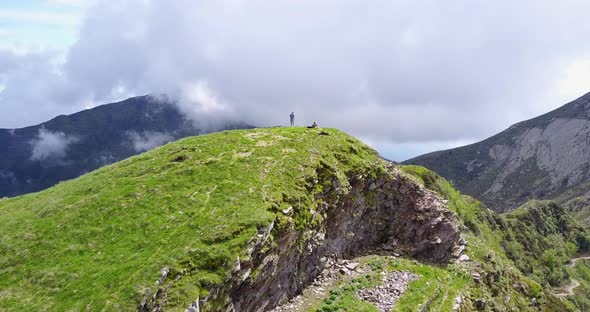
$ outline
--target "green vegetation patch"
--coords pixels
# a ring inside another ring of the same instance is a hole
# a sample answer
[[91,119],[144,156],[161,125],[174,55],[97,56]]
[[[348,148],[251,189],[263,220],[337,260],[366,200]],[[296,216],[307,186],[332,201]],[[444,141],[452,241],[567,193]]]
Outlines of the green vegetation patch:
[[[468,291],[472,299],[481,298],[488,300],[488,307],[501,306],[502,302],[496,298],[508,295],[511,300],[510,306],[531,309],[530,298],[534,298],[540,303],[544,303],[547,311],[574,311],[587,310],[588,304],[584,297],[588,295],[582,286],[574,295],[561,300],[551,295],[551,287],[566,287],[571,281],[572,269],[566,269],[566,263],[578,254],[588,252],[590,245],[590,236],[587,229],[580,225],[562,206],[551,201],[531,201],[517,209],[505,214],[496,214],[477,201],[456,191],[448,181],[428,169],[417,166],[402,166],[402,169],[428,188],[437,192],[448,201],[449,208],[457,213],[461,222],[468,230],[465,234],[468,241],[467,254],[478,263],[480,271],[490,278]],[[583,285],[589,280],[587,276],[579,273]]]
[[423,307],[429,311],[452,311],[454,299],[459,293],[470,281],[469,275],[451,266],[447,267],[438,267],[419,263],[412,260],[382,256],[367,256],[357,259],[363,264],[370,268],[370,271],[342,284],[336,289],[330,291],[328,296],[312,311],[321,312],[337,311],[360,312],[373,312],[379,311],[374,305],[359,299],[357,294],[359,290],[383,285],[381,272],[407,271],[417,275],[418,279],[410,282],[406,291],[400,299],[395,304],[393,311],[415,311]]
[[584,229],[578,225],[562,206],[550,201],[531,201],[521,207],[505,215],[506,225],[503,245],[508,255],[514,262],[519,269],[532,278],[542,284],[547,284],[553,286],[559,286],[568,281],[569,276],[564,264],[580,252],[586,252],[590,244],[590,238]]
[[581,260],[573,264],[568,266],[568,272],[573,284],[574,285],[579,285],[573,289],[574,296],[566,297],[565,303],[571,311],[590,311],[590,260]]
[[184,139],[106,167],[38,193],[0,200],[0,309],[29,311],[110,310],[123,311],[134,310],[145,295],[157,291],[156,282],[165,266],[171,271],[163,282],[168,287],[167,310],[182,310],[198,297],[203,298],[211,288],[222,283],[234,265],[238,256],[245,256],[247,243],[260,229],[279,217],[278,226],[304,227],[316,221],[313,212],[315,205],[314,194],[330,186],[314,186],[326,170],[346,184],[346,177],[357,173],[376,172],[380,164],[376,152],[348,135],[333,129],[272,128],[230,131]]
[[387,267],[387,271],[408,271],[416,274],[420,277],[416,281],[411,282],[406,292],[397,303],[392,311],[414,311],[417,307],[424,308],[429,311],[452,311],[454,300],[467,285],[472,282],[471,278],[464,272],[453,266],[441,267],[428,265],[405,259],[389,259]]

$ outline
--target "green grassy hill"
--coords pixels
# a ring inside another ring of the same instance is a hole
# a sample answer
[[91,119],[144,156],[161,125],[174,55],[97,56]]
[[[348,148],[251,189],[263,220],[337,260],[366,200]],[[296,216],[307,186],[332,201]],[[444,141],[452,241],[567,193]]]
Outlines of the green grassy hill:
[[[14,198],[4,198],[0,202],[0,307],[9,310],[119,310],[134,310],[151,288],[152,293],[164,267],[169,267],[171,276],[186,274],[191,276],[173,285],[167,303],[168,308],[182,310],[199,296],[206,297],[209,286],[221,283],[237,256],[244,254],[247,241],[257,233],[257,229],[269,225],[286,197],[309,203],[312,199],[301,182],[316,176],[316,169],[322,163],[331,164],[341,176],[374,167],[378,158],[376,153],[360,142],[336,130],[313,131],[301,128],[278,128],[247,131],[231,131],[184,139],[60,184],[46,191]],[[302,224],[310,218],[310,211],[296,210],[295,219]]]
[[[201,311],[219,311],[241,304],[241,311],[253,311],[261,301],[272,306],[297,293],[320,273],[325,256],[366,256],[362,262],[374,270],[351,286],[342,280],[341,287],[310,310],[337,311],[341,305],[349,311],[376,311],[356,297],[355,290],[378,285],[380,270],[402,270],[414,272],[421,278],[411,283],[395,309],[403,311],[429,307],[431,311],[448,311],[460,297],[463,311],[477,310],[478,302],[485,301],[487,309],[499,311],[536,310],[535,301],[549,311],[571,311],[588,305],[580,296],[586,293],[590,280],[584,262],[566,269],[566,259],[589,249],[587,232],[555,204],[538,202],[507,215],[497,215],[473,199],[458,192],[446,180],[419,166],[395,167],[380,159],[376,152],[350,136],[333,129],[273,128],[229,131],[183,139],[63,183],[42,192],[0,200],[0,311],[122,311],[147,310],[183,311],[195,302],[201,304]],[[372,252],[371,244],[388,244],[393,236],[405,256],[394,260]],[[575,290],[576,295],[560,300],[551,289],[566,286],[572,276],[583,285]],[[457,244],[459,234],[467,241],[468,262],[455,262],[449,253]]]

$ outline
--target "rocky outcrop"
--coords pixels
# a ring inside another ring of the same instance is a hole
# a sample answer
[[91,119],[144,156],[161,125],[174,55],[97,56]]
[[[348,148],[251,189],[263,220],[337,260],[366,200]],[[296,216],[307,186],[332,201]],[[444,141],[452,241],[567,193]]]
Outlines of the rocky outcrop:
[[[236,311],[266,311],[300,293],[320,275],[324,267],[324,262],[334,258],[347,258],[368,253],[377,249],[387,250],[435,263],[447,263],[460,243],[460,234],[455,216],[438,196],[406,176],[392,165],[388,165],[387,172],[376,178],[372,178],[369,173],[352,176],[344,186],[335,176],[329,178],[330,190],[315,196],[319,204],[314,214],[314,225],[303,230],[295,228],[293,224],[274,222],[260,231],[250,244],[249,257],[237,260],[236,269],[221,291],[217,290],[211,293],[228,293],[231,299],[226,308]],[[206,298],[200,305],[207,308]],[[326,181],[314,181],[325,185]],[[213,294],[209,300],[215,299]]]
[[368,289],[363,289],[358,291],[359,298],[372,303],[377,306],[380,312],[388,312],[392,311],[396,301],[404,294],[408,287],[409,283],[419,278],[419,276],[413,273],[405,271],[395,271],[390,273],[384,273],[382,279],[383,285]]
[[535,178],[529,192],[534,191],[538,194],[551,193],[560,188],[575,186],[587,177],[590,164],[590,144],[588,144],[588,138],[590,134],[590,120],[557,118],[549,123],[545,128],[532,128],[525,131],[519,136],[515,137],[513,146],[495,145],[490,148],[490,155],[495,162],[502,165],[502,168],[490,187],[484,194],[490,196],[501,194],[505,186],[519,182],[513,181],[515,175],[520,175],[523,169],[530,161],[528,174],[534,174]]

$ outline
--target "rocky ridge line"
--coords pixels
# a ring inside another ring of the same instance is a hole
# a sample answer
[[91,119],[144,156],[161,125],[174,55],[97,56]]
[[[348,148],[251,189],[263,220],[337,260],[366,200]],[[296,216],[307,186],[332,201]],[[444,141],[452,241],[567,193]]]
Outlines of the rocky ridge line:
[[[318,205],[313,214],[314,224],[304,229],[296,229],[294,225],[286,226],[277,225],[276,221],[263,228],[250,240],[247,257],[236,259],[235,268],[224,284],[213,288],[206,297],[194,301],[186,311],[192,312],[200,310],[254,312],[268,311],[300,294],[320,276],[326,266],[334,259],[351,259],[380,249],[390,254],[397,253],[432,263],[446,263],[460,255],[464,248],[456,215],[446,207],[446,202],[437,195],[403,173],[391,163],[383,162],[386,171],[376,176],[374,172],[358,173],[342,181],[328,168],[318,168],[317,177],[307,188],[312,191],[317,184],[325,186],[329,182],[329,190],[315,195]],[[159,290],[150,299],[142,302],[139,311],[161,311],[161,304],[166,302],[166,285],[161,285]],[[282,211],[285,216],[290,217],[294,211]],[[231,298],[231,302],[219,303],[227,297]],[[309,209],[308,206],[293,209]],[[183,278],[178,275],[175,280]]]
[[[324,217],[317,226],[303,231],[292,229],[271,229],[265,237],[270,238],[254,248],[249,258],[240,262],[240,268],[232,282],[230,311],[267,311],[299,294],[321,274],[329,258],[353,258],[378,249],[388,250],[433,263],[447,263],[463,250],[457,218],[440,197],[404,174],[392,164],[386,164],[387,172],[374,179],[369,172],[350,177],[346,186],[328,172],[321,172],[332,184],[330,192],[318,195],[316,199],[323,203],[314,214]],[[254,277],[250,272],[257,272]]]

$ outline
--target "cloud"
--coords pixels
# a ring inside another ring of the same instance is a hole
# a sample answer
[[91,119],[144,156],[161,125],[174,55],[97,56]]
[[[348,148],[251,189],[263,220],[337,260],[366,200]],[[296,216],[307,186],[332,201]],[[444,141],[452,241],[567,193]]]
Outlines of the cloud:
[[14,1],[0,7],[0,20],[2,20],[2,28],[4,33],[0,35],[3,39],[0,44],[0,49],[14,50],[17,49],[52,49],[57,47],[62,50],[66,49],[76,41],[78,32],[85,10],[91,6],[91,1],[57,0],[39,0],[37,1]]
[[17,180],[15,175],[13,172],[6,170],[0,170],[0,181],[7,181],[9,185],[10,184],[15,184]]
[[565,97],[573,98],[585,93],[589,92],[590,80],[590,58],[585,59],[579,59],[574,61],[568,65],[562,79],[559,82],[559,93]]
[[469,141],[423,141],[400,143],[393,143],[390,141],[374,141],[369,139],[359,138],[364,142],[373,148],[379,151],[382,156],[388,159],[400,162],[421,155],[435,151],[458,147],[472,143]]
[[46,0],[45,3],[50,6],[61,6],[78,8],[82,8],[91,6],[95,1],[93,0]]
[[76,88],[77,83],[69,81],[62,71],[63,57],[58,51],[49,50],[33,51],[9,51],[0,49],[0,128],[7,126],[11,128],[33,124],[45,121],[59,114],[74,112],[83,108],[89,97],[85,91]]
[[[8,62],[14,67],[2,80],[5,88],[0,95],[0,125],[14,127],[51,117],[50,112],[64,112],[133,95],[166,94],[177,101],[182,111],[197,122],[208,123],[235,118],[259,125],[288,124],[288,114],[293,110],[300,125],[316,121],[323,126],[337,127],[370,140],[405,146],[443,142],[471,141],[484,138],[522,119],[531,117],[573,99],[559,90],[568,64],[588,58],[590,25],[585,15],[590,9],[590,3],[585,1],[496,1],[485,3],[461,0],[451,2],[398,0],[394,1],[310,0],[246,1],[242,0],[158,1],[143,0],[97,1],[87,10],[79,34],[79,39],[67,52],[61,64],[49,66],[38,60],[43,57],[49,62],[54,56],[34,52]],[[27,111],[16,118],[19,110]]]
[[21,22],[25,22],[42,23],[48,25],[61,25],[59,26],[67,25],[69,26],[76,25],[79,21],[78,17],[75,15],[59,12],[51,12],[18,10],[14,10],[0,9],[0,19],[6,22],[6,21],[15,22],[13,21]]
[[[208,86],[207,82],[198,80],[200,81],[185,83],[180,90],[180,97],[177,101],[180,103],[181,107],[185,111],[190,115],[197,115],[205,113],[215,113],[230,112],[231,108],[224,104],[215,92]],[[181,105],[187,105],[188,103],[192,104],[185,107]]]
[[[236,115],[231,105],[226,104],[222,98],[210,87],[206,81],[199,80],[195,81],[189,81],[181,83],[178,88],[171,92],[160,94],[152,94],[150,98],[161,103],[167,103],[176,105],[179,110],[188,120],[193,122],[195,127],[202,131],[215,131],[229,122],[242,121],[243,117]],[[120,93],[125,95],[125,92]]]
[[66,156],[68,147],[70,144],[80,141],[76,136],[68,135],[62,132],[56,132],[41,128],[38,133],[37,137],[33,139],[30,143],[32,146],[32,151],[30,159],[36,161],[41,161],[49,159],[56,160],[61,160]]
[[134,131],[128,131],[127,135],[133,148],[137,152],[141,152],[149,150],[174,140],[173,136],[168,134],[164,133],[149,131],[145,131],[141,133]]
[[95,162],[101,166],[108,165],[118,160],[111,154],[105,154],[98,156],[95,160]]
[[0,28],[0,37],[9,36],[9,35],[13,35],[14,33],[13,31],[5,28]]

